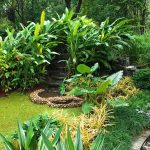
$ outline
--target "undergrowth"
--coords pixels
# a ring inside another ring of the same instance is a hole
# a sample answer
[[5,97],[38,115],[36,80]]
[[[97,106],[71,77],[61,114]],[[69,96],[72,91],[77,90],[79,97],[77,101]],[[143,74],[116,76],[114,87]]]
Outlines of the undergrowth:
[[150,96],[148,92],[140,92],[138,95],[130,99],[132,103],[129,107],[118,108],[114,108],[114,115],[115,119],[113,120],[114,124],[114,125],[108,128],[108,132],[105,137],[105,150],[110,150],[119,145],[119,149],[117,150],[130,150],[133,138],[140,134],[142,130],[146,128],[150,128],[150,119],[145,115],[141,113],[138,113],[136,109],[137,103],[139,109],[143,109],[143,107],[148,103],[148,99],[150,102]]

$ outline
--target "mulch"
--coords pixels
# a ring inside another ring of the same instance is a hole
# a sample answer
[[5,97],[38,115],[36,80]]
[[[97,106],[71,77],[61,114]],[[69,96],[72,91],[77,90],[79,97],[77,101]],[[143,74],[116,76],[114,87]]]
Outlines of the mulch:
[[6,96],[6,93],[0,89],[0,98]]

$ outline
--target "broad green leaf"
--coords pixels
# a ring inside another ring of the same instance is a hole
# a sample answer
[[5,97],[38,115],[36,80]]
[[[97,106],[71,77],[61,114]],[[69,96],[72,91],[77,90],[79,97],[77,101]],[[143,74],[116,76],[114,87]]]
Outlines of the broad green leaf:
[[90,94],[95,93],[95,90],[92,88],[87,89],[89,88],[86,89],[81,89],[77,87],[74,88],[66,95],[71,96],[75,95],[78,96],[86,94]]
[[65,140],[65,146],[66,150],[75,150],[75,149],[71,135],[71,134],[68,126],[67,128],[67,138]]
[[[37,138],[35,134],[34,134],[32,138],[28,147],[29,150],[35,150],[35,147],[37,147],[37,143],[38,145],[37,141],[38,143]],[[27,149],[27,148],[26,147],[26,149]]]
[[99,64],[97,63],[95,63],[94,66],[91,67],[91,72],[95,72],[99,67]]
[[119,72],[113,74],[107,78],[107,80],[111,80],[113,82],[111,84],[112,86],[118,83],[123,76],[123,71],[119,71]]
[[42,132],[42,134],[41,132],[42,138],[46,148],[48,149],[46,150],[54,150],[53,146],[50,141],[48,137]]
[[107,100],[108,104],[113,107],[125,107],[129,106],[129,102],[128,104],[125,100],[119,99],[116,99],[112,100]]
[[78,74],[71,76],[71,78],[65,80],[65,82],[71,83],[72,82],[77,78],[82,76],[82,74]]
[[107,81],[102,82],[102,84],[97,88],[96,93],[99,94],[105,94],[107,91],[110,84],[111,84],[111,80],[107,80]]
[[81,133],[80,130],[80,126],[79,126],[75,137],[74,142],[75,150],[83,150],[83,146]]
[[80,91],[82,90],[77,87],[73,88],[67,95],[69,96],[78,95],[76,96],[83,95],[82,91]]
[[82,110],[84,114],[88,114],[89,113],[93,110],[94,104],[93,103],[85,102],[82,104]]
[[6,78],[9,78],[10,74],[9,72],[6,72],[5,75]]
[[77,67],[77,71],[82,74],[89,73],[91,73],[91,68],[84,64],[79,64]]
[[72,10],[69,11],[68,19],[71,20],[74,14],[74,11]]
[[26,138],[26,146],[29,146],[31,144],[33,136],[34,136],[34,130],[33,132],[32,122],[30,122],[29,129],[28,127]]
[[65,150],[64,145],[62,142],[61,138],[59,138],[58,142],[56,148],[57,146],[57,150]]
[[0,135],[0,139],[4,142],[5,146],[6,149],[9,150],[16,150],[16,149],[13,145],[13,144],[8,141],[1,133]]
[[45,16],[45,11],[42,11],[41,17],[40,20],[40,24],[42,28],[44,26]]
[[18,120],[18,138],[20,145],[21,150],[25,150],[25,141],[26,143],[25,133],[20,122]]
[[60,127],[56,133],[54,138],[52,142],[53,147],[58,141],[60,137],[61,132],[63,128],[64,127]]
[[92,144],[91,148],[89,149],[92,150],[104,150],[103,145],[104,147],[104,136],[102,134],[98,134],[98,135],[95,140]]
[[[48,121],[48,122],[43,130],[43,133],[48,137],[50,137],[52,135],[52,131],[50,129],[50,121]],[[38,144],[39,148],[39,150],[43,150],[44,148],[44,144],[42,136],[41,136]]]

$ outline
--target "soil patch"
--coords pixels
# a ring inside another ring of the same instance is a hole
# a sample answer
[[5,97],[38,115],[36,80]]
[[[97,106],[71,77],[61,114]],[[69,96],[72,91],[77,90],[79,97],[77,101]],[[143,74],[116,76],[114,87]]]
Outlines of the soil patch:
[[0,89],[0,97],[2,97],[6,96],[6,93]]

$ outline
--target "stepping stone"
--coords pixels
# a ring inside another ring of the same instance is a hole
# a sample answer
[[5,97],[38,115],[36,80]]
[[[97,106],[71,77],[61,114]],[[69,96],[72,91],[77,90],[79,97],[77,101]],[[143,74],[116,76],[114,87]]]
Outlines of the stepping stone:
[[52,79],[58,80],[62,80],[63,82],[64,78],[63,76],[51,76]]

